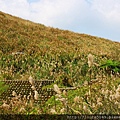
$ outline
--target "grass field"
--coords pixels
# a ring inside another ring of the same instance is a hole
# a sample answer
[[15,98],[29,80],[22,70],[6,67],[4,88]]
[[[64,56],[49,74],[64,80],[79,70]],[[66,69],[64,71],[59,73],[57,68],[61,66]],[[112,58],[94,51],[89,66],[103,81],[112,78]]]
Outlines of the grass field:
[[[111,41],[106,39],[88,35],[84,34],[75,33],[67,30],[61,30],[57,28],[47,27],[43,25],[35,23],[0,12],[0,80],[15,80],[17,79],[22,80],[26,80],[31,76],[35,79],[45,79],[54,80],[56,83],[45,87],[51,87],[55,89],[56,95],[52,97],[43,105],[35,104],[33,99],[20,98],[18,102],[18,95],[14,96],[10,104],[5,103],[5,101],[1,103],[1,112],[7,113],[11,113],[11,112],[15,114],[19,113],[30,114],[41,114],[45,113],[50,114],[120,114],[120,43]],[[71,87],[70,86],[77,88],[74,90],[62,91],[59,88]]]

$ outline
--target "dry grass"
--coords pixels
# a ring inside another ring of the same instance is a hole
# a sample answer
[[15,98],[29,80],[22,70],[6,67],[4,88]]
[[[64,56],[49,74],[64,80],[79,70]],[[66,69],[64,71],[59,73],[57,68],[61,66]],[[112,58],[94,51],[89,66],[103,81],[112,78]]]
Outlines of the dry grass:
[[119,78],[115,79],[103,79],[99,78],[98,82],[94,83],[90,85],[82,85],[80,88],[76,86],[76,90],[63,90],[59,88],[55,83],[53,87],[56,93],[56,95],[49,99],[44,105],[36,103],[33,101],[37,98],[35,96],[31,96],[31,94],[27,96],[21,97],[20,94],[18,96],[13,90],[13,96],[11,100],[7,101],[3,101],[3,102],[0,107],[0,113],[9,114],[23,114],[27,115],[34,114],[118,114],[119,116],[120,112],[120,80]]
[[[39,114],[43,113],[54,114],[67,114],[65,113],[74,114],[120,114],[120,80],[119,78],[120,72],[116,72],[115,74],[111,74],[111,70],[105,69],[101,69],[100,66],[107,60],[120,61],[120,43],[84,34],[80,34],[76,33],[66,30],[61,30],[53,28],[38,24],[28,21],[0,12],[0,79],[28,79],[31,74],[35,79],[50,79],[55,80],[55,84],[57,95],[48,100],[45,105],[41,105],[35,104],[33,99],[27,100],[27,98],[19,98],[19,95],[16,95],[8,104],[4,101],[1,107],[1,112],[7,113],[11,113]],[[74,86],[77,90],[68,90],[63,92],[59,87],[64,87],[67,86]],[[37,91],[35,91],[35,99],[37,99]],[[88,54],[90,56],[87,58]],[[119,71],[119,66],[117,70]]]
[[44,25],[33,23],[29,21],[28,21],[0,12],[0,28],[1,26],[0,34],[1,38],[0,43],[1,52],[5,54],[9,54],[13,52],[25,52],[26,54],[30,54],[31,52],[46,53],[57,53],[61,52],[70,53],[68,52],[83,54],[88,54],[89,52],[96,55],[105,55],[113,58],[113,55],[118,58],[120,58],[120,56],[116,53],[119,53],[120,51],[120,43],[114,42],[101,38],[95,37],[88,35],[84,34],[80,34],[68,31],[67,30],[65,31],[48,27],[45,27]]

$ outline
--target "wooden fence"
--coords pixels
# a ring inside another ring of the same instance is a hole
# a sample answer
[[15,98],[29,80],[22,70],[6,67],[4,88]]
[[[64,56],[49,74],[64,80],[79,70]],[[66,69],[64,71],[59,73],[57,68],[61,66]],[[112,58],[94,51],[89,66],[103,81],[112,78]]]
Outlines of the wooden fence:
[[[13,91],[17,93],[15,94],[22,96],[20,97],[27,96],[31,93],[33,96],[34,94],[34,92],[31,87],[32,87],[32,86],[29,81],[30,80],[4,80],[0,82],[4,82],[4,84],[9,86],[7,90],[0,95],[0,101],[5,100],[9,100],[7,101],[11,100],[12,96],[13,97],[12,93]],[[53,88],[48,88],[42,89],[43,86],[49,85],[55,82],[52,80],[35,80],[35,85],[36,91],[37,91],[39,95],[39,99],[34,101],[37,102],[42,103],[46,101],[50,98],[50,97],[54,95],[55,93],[53,90]]]

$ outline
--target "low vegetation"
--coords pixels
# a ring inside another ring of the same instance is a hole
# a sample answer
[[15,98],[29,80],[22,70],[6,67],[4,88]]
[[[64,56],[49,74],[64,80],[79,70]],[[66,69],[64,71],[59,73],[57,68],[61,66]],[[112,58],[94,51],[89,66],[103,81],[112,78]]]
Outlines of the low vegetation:
[[[0,12],[0,80],[15,80],[17,79],[22,80],[26,80],[31,76],[35,79],[44,79],[55,80],[54,84],[44,87],[51,87],[57,93],[54,95],[44,104],[36,104],[33,97],[27,96],[22,98],[18,95],[14,94],[10,102],[2,101],[0,108],[0,113],[11,114],[44,114],[42,113],[51,114],[120,114],[120,43],[115,42],[101,38],[96,37],[84,34],[73,33],[73,32],[46,27],[43,25],[34,23]],[[69,87],[75,89],[66,89]],[[4,87],[1,88],[4,90]]]

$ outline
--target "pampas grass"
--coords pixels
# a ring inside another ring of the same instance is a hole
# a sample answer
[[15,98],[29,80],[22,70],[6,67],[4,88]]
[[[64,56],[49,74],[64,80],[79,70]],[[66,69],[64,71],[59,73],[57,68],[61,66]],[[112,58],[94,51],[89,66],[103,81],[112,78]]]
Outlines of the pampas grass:
[[54,90],[57,94],[61,94],[61,92],[58,86],[56,85],[58,84],[54,84]]
[[89,54],[88,57],[88,66],[91,67],[93,66],[94,62],[94,58],[92,54]]

